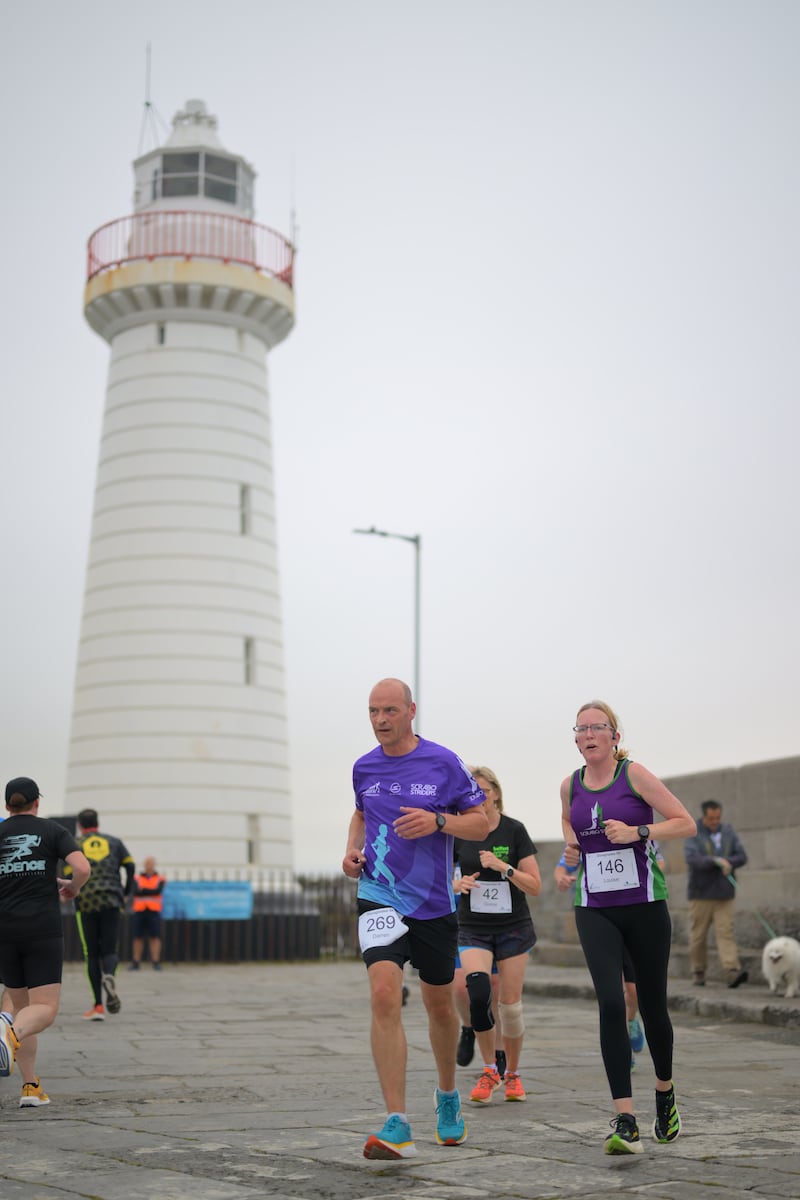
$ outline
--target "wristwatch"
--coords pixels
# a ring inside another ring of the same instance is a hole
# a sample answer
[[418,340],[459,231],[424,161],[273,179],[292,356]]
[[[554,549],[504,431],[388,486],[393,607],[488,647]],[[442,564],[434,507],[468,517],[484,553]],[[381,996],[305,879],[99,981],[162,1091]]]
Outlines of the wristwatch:
[[503,873],[502,877],[504,880],[508,880],[512,878],[515,873],[515,869],[512,867],[508,867]]
[[443,831],[446,823],[446,815],[442,813],[438,813],[436,816],[436,825],[438,830]]
[[650,830],[649,826],[645,825],[640,825],[637,830],[639,838],[643,841],[649,840],[650,836]]

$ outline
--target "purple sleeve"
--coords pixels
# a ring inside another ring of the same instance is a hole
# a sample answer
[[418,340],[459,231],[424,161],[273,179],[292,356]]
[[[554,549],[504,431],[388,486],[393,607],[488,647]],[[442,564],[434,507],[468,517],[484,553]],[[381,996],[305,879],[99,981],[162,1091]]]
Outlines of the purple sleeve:
[[461,759],[454,755],[454,792],[456,809],[459,813],[463,813],[484,802],[485,796]]

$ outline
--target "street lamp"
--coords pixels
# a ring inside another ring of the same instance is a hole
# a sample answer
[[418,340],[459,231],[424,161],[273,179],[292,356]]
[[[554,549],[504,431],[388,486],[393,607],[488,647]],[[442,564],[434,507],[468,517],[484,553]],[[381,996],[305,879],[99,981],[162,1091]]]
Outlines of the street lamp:
[[415,596],[414,649],[414,700],[416,707],[416,719],[419,723],[420,701],[420,568],[421,534],[405,535],[378,529],[374,526],[367,529],[353,529],[354,534],[371,535],[402,540],[413,544],[415,548],[415,582],[414,586]]

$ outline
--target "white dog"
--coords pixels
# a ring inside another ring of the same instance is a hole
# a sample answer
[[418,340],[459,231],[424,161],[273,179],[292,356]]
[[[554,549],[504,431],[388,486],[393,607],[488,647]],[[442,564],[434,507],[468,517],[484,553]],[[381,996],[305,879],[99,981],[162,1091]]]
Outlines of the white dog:
[[781,936],[772,939],[765,945],[762,955],[762,972],[769,984],[770,992],[775,993],[779,984],[785,983],[785,997],[790,998],[796,995],[800,981],[800,942],[791,937]]

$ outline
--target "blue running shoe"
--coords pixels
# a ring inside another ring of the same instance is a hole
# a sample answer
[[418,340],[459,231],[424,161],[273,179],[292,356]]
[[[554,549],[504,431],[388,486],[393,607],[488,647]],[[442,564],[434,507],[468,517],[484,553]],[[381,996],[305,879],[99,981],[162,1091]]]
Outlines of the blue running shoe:
[[436,1140],[441,1145],[457,1145],[466,1140],[467,1131],[461,1110],[460,1096],[457,1090],[451,1095],[442,1092],[437,1088],[434,1095],[434,1101],[437,1117]]
[[369,1136],[364,1146],[363,1155],[366,1159],[392,1160],[414,1156],[417,1152],[413,1141],[409,1123],[396,1114],[387,1118],[383,1129]]
[[645,1037],[643,1029],[638,1017],[633,1017],[628,1024],[631,1048],[634,1053],[639,1053],[644,1049],[645,1043]]

